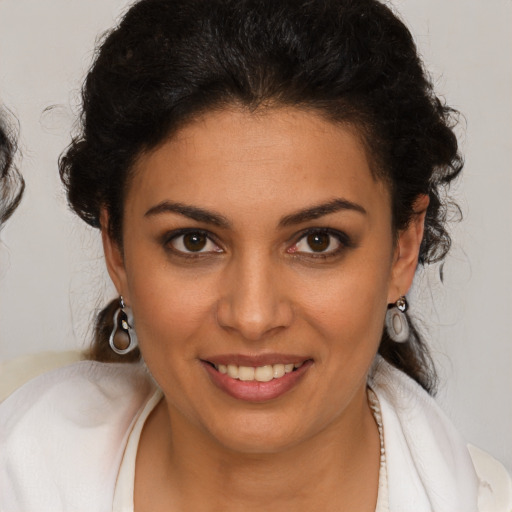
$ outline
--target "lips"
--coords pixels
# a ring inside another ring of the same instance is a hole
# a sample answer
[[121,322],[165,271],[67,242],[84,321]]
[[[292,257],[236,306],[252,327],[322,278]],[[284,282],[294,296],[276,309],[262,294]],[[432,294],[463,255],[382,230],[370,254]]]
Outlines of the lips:
[[313,363],[312,359],[305,359],[299,356],[267,356],[263,357],[223,356],[210,360],[201,360],[203,365],[214,385],[232,397],[242,400],[253,402],[261,402],[278,398],[292,389],[300,382]]

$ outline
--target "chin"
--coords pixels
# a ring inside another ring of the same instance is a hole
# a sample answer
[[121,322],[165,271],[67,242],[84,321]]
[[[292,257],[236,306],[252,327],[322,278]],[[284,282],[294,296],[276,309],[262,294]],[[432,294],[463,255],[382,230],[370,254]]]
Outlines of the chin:
[[219,425],[217,429],[210,429],[210,434],[217,444],[230,451],[242,454],[252,454],[257,455],[274,454],[286,451],[299,443],[306,437],[306,433],[302,434],[298,432],[298,427],[290,425],[279,425],[275,418],[264,421],[255,421],[246,417],[242,418],[240,422],[234,422],[230,423],[229,427]]

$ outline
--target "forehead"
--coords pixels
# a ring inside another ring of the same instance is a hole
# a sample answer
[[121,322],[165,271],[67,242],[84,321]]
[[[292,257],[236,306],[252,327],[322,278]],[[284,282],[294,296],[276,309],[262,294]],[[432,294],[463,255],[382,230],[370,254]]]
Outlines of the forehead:
[[236,110],[225,110],[207,113],[184,127],[158,147],[140,157],[135,167],[134,177],[126,199],[142,210],[169,199],[212,208],[226,210],[244,207],[256,212],[270,205],[294,209],[335,197],[339,197],[366,205],[388,206],[388,187],[375,177],[371,170],[367,152],[361,138],[354,128],[333,123],[312,112],[292,109],[272,109],[261,112],[252,113]]

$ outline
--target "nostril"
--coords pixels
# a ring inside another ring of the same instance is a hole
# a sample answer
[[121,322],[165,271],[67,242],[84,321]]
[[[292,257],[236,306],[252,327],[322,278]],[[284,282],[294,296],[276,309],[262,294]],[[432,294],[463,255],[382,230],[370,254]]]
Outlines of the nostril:
[[235,331],[242,337],[251,341],[258,341],[267,336],[290,325],[293,317],[292,307],[288,297],[284,291],[286,289],[283,280],[277,280],[274,274],[275,269],[263,268],[261,261],[256,262],[252,260],[240,262],[234,267],[233,273],[225,276],[225,287],[223,296],[219,297],[216,307],[216,319],[219,326],[227,330]]

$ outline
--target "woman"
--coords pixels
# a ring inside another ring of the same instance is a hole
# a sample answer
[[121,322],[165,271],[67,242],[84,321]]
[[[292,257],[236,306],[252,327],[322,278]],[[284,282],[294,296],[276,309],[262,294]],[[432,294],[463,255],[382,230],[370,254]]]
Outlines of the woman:
[[1,502],[4,510],[253,510],[284,506],[297,510],[430,511],[508,510],[512,501],[508,474],[494,461],[485,458],[487,473],[428,395],[435,389],[435,375],[426,346],[407,314],[407,294],[418,265],[442,260],[449,247],[442,191],[462,170],[450,110],[435,97],[407,29],[386,6],[371,0],[254,0],[142,0],[130,9],[120,25],[104,41],[84,86],[83,129],[61,160],[61,172],[72,208],[88,223],[102,230],[107,267],[120,296],[99,316],[91,357],[99,362],[83,362],[41,377],[11,396],[0,409],[2,429]]

